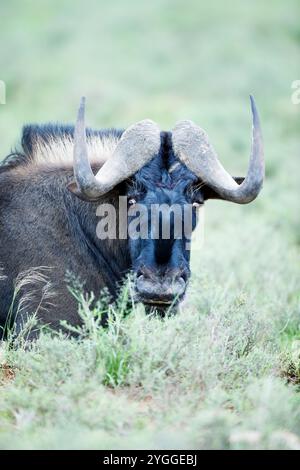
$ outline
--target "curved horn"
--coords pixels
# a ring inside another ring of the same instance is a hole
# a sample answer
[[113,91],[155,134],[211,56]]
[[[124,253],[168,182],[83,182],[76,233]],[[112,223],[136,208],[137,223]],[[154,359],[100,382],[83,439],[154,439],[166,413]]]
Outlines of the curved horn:
[[210,143],[206,132],[190,121],[180,121],[175,127],[172,132],[173,147],[176,155],[188,168],[216,191],[223,199],[241,204],[245,204],[250,202],[256,198],[262,188],[264,177],[264,160],[262,135],[259,118],[254,99],[250,95],[253,122],[252,143],[251,153],[248,170],[246,177],[241,185],[237,184],[230,174],[223,168],[214,149]]
[[82,98],[79,109],[74,135],[74,149],[73,162],[75,179],[77,184],[77,188],[70,187],[71,190],[87,199],[95,200],[112,189],[119,183],[131,176],[147,163],[159,152],[160,144],[160,130],[156,123],[150,120],[143,120],[129,127],[122,135],[112,156],[103,165],[96,175],[93,174],[89,161],[86,140],[85,117],[85,98]]

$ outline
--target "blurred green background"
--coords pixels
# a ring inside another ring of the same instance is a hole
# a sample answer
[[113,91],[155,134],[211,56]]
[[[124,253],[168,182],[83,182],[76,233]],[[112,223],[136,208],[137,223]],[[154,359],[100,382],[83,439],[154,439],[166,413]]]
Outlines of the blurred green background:
[[1,127],[0,152],[4,155],[17,138],[23,123],[54,120],[73,122],[80,95],[87,94],[89,123],[94,126],[125,126],[148,115],[164,128],[171,128],[176,120],[186,117],[193,119],[206,128],[218,149],[230,151],[234,166],[239,166],[240,155],[248,152],[249,123],[248,96],[250,92],[256,97],[262,116],[265,133],[268,161],[273,159],[268,151],[273,138],[295,135],[299,124],[299,107],[291,105],[291,82],[300,77],[299,51],[300,37],[299,4],[298,0],[264,2],[258,1],[244,1],[154,0],[150,2],[115,0],[110,2],[99,0],[76,1],[56,0],[38,2],[31,0],[0,2],[1,26],[0,77],[7,85],[7,105],[1,107]]

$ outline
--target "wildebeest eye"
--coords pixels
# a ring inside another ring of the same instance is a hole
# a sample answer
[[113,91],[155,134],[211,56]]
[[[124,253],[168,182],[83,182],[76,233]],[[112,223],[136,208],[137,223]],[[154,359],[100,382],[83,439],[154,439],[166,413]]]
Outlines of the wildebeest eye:
[[136,204],[137,202],[135,198],[130,198],[128,201],[128,205],[132,206]]

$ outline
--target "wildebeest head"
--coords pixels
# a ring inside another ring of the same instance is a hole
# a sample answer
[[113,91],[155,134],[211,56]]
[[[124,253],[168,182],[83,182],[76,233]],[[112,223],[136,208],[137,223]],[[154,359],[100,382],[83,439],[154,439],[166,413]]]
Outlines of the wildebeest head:
[[259,119],[253,98],[251,96],[251,105],[253,120],[252,146],[249,166],[246,178],[233,178],[222,166],[204,131],[190,121],[180,121],[170,133],[162,133],[154,122],[146,120],[133,125],[124,132],[113,154],[94,176],[90,165],[87,150],[84,117],[84,99],[82,100],[75,129],[74,148],[74,172],[76,182],[68,187],[78,196],[86,200],[96,201],[122,182],[126,182],[128,206],[127,220],[128,224],[128,241],[133,271],[137,277],[135,286],[138,299],[145,303],[159,307],[167,306],[180,300],[184,296],[190,272],[190,238],[197,221],[197,208],[203,204],[206,199],[217,198],[243,204],[248,203],[256,198],[262,186],[264,175],[263,147]]

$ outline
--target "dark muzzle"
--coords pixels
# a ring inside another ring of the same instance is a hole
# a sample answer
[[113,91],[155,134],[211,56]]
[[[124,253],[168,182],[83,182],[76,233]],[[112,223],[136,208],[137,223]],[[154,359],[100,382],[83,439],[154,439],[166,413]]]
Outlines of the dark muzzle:
[[135,287],[138,300],[146,304],[163,305],[168,305],[179,302],[184,295],[186,288],[186,281],[182,275],[179,272],[177,275],[149,276],[146,274],[139,274],[137,277]]

